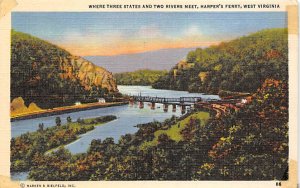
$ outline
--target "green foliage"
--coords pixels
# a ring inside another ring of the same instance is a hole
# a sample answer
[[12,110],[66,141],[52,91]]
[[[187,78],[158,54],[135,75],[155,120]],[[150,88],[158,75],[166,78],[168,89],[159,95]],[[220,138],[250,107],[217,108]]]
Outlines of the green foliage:
[[[213,130],[215,135],[222,135],[214,138],[215,142],[208,153],[207,163],[202,165],[195,176],[195,179],[219,179],[236,179],[253,180],[253,178],[262,180],[271,179],[283,180],[288,178],[287,172],[288,170],[288,91],[287,82],[280,81],[271,79],[267,79],[264,83],[259,91],[255,94],[252,103],[233,116],[226,117],[211,123],[221,128]],[[234,164],[234,169],[229,168]]]
[[43,123],[39,123],[38,128],[39,126],[38,131],[43,131],[44,129],[44,124]]
[[[77,139],[77,135],[83,134],[94,129],[94,126],[98,126],[106,122],[116,119],[118,117],[111,115],[99,117],[89,119],[85,119],[80,122],[69,123],[65,125],[54,126],[46,129],[39,128],[39,130],[35,132],[22,134],[21,136],[11,139],[11,171],[25,171],[34,165],[38,165],[41,160],[45,160],[46,156],[48,156],[43,154],[50,150],[69,143]],[[61,124],[61,119],[56,117],[57,123]],[[43,126],[43,124],[40,124],[39,127]]]
[[142,85],[146,86],[147,85],[151,85],[159,79],[159,77],[163,76],[167,74],[167,71],[150,70],[146,69],[147,70],[139,70],[132,72],[118,73],[114,74],[115,77],[118,85]]
[[[222,43],[218,45],[203,49],[199,48],[191,52],[187,55],[187,63],[194,63],[195,66],[183,69],[177,66],[174,67],[167,75],[162,77],[152,85],[155,88],[159,88],[179,90],[184,90],[196,92],[217,93],[221,90],[224,90],[240,92],[255,92],[267,78],[271,78],[275,79],[284,80],[288,80],[288,44],[287,29],[267,29],[256,33],[227,42]],[[199,74],[202,72],[207,72],[205,78],[201,79]],[[174,75],[174,70],[176,70],[178,74]]]
[[70,116],[67,117],[67,122],[70,123],[72,122],[72,120]]
[[191,121],[195,121],[195,125],[193,126],[204,126],[209,118],[210,116],[208,112],[195,112],[195,113],[180,121],[176,122],[174,123],[176,124],[168,124],[167,129],[165,130],[158,130],[154,132],[154,134],[155,138],[153,140],[146,142],[144,142],[141,146],[141,148],[150,147],[148,146],[153,146],[157,145],[159,136],[163,134],[165,134],[171,139],[177,142],[184,140],[186,136],[187,135],[183,134],[185,129],[193,129],[193,127],[191,125]]
[[56,126],[61,126],[61,121],[60,117],[56,117],[55,122],[56,122]]
[[[204,124],[201,120],[203,113],[196,112],[179,118],[173,117],[163,122],[152,122],[138,125],[139,129],[136,134],[127,134],[121,137],[117,144],[112,138],[108,138],[103,141],[99,140],[93,140],[87,154],[69,156],[65,150],[62,155],[57,152],[46,156],[40,160],[31,168],[30,177],[34,180],[158,180],[286,180],[288,176],[288,95],[287,82],[272,79],[268,79],[252,98],[252,102],[236,113],[220,118],[211,118]],[[175,141],[167,130],[171,130],[179,122],[185,122],[180,132],[182,139]],[[140,147],[146,142],[154,140],[156,132],[161,132],[157,137],[157,143],[146,147]],[[52,169],[54,173],[49,173],[48,169]],[[58,156],[65,156],[62,161]]]

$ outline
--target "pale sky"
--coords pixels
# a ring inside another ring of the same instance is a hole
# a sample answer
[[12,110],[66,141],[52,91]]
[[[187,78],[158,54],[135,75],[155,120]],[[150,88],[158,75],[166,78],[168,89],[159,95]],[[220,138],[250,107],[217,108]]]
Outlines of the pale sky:
[[287,27],[287,18],[285,13],[281,12],[267,12],[217,13],[204,13],[202,12],[186,13],[134,12],[117,12],[111,13],[107,12],[95,13],[66,13],[18,12],[12,13],[12,28],[18,31],[24,32],[46,40],[70,51],[73,55],[88,56],[105,56],[136,53],[169,48],[178,48],[205,47],[252,33],[267,28],[282,28]]

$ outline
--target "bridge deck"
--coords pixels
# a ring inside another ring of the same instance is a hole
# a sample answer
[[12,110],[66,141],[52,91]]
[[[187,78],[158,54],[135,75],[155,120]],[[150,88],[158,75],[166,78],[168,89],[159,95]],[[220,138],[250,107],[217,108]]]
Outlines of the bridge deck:
[[195,103],[203,100],[202,99],[201,97],[188,97],[170,98],[159,97],[141,96],[132,96],[131,98],[135,101],[149,102],[160,103]]
[[159,97],[143,96],[131,96],[131,100],[135,101],[148,102],[156,103],[171,104],[194,103],[192,104],[204,102],[211,103],[221,104],[225,103],[232,104],[241,102],[241,99],[228,99],[224,100],[210,99],[204,99],[200,97],[188,97],[170,98]]

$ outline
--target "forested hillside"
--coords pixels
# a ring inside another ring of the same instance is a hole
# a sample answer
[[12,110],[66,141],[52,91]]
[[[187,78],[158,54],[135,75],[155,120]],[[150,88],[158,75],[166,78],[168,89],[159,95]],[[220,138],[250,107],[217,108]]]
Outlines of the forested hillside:
[[167,73],[167,71],[150,70],[146,69],[144,70],[138,70],[133,72],[129,72],[119,73],[114,74],[115,77],[118,85],[142,85],[146,86],[147,85],[151,85],[158,80],[161,76],[165,76]]
[[189,52],[185,62],[180,62],[170,71],[168,75],[160,78],[157,82],[153,84],[153,88],[159,88],[191,91],[196,92],[217,93],[222,90],[245,92],[255,92],[263,83],[268,78],[283,80],[288,80],[288,44],[287,29],[267,29],[256,33],[233,40],[229,42],[224,42],[218,45],[203,49],[199,48],[194,51]]
[[19,32],[12,30],[11,57],[11,100],[17,97],[22,97],[27,105],[32,102],[43,108],[46,108],[65,105],[72,104],[77,100],[86,100],[98,96],[103,96],[117,91],[115,80],[112,74],[106,70],[93,64],[90,62],[80,57],[74,56],[65,50],[48,42],[42,40],[24,33]]

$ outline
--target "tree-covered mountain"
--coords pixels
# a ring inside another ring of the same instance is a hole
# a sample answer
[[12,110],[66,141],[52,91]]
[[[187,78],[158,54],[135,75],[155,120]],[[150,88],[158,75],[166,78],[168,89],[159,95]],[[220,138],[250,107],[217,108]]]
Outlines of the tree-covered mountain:
[[167,73],[167,71],[163,71],[155,70],[143,69],[145,70],[138,70],[133,72],[129,72],[119,73],[114,74],[115,77],[118,85],[151,85],[158,80],[161,76],[165,76]]
[[287,29],[268,29],[260,31],[256,33],[214,46],[204,49],[199,48],[194,51],[189,52],[185,61],[179,63],[171,69],[168,75],[160,78],[157,82],[153,84],[153,88],[159,88],[191,91],[196,92],[218,93],[219,91],[224,90],[243,92],[253,92],[257,90],[267,78],[271,78],[275,79],[284,80],[288,80],[288,36]]
[[57,46],[45,41],[27,34],[12,30],[11,55],[11,100],[17,97],[22,97],[27,104],[34,102],[40,107],[45,108],[72,104],[77,100],[86,100],[98,96],[103,96],[113,92],[117,92],[117,88],[115,80],[112,74],[103,68],[99,67],[88,61],[80,57],[74,56],[65,50]]

